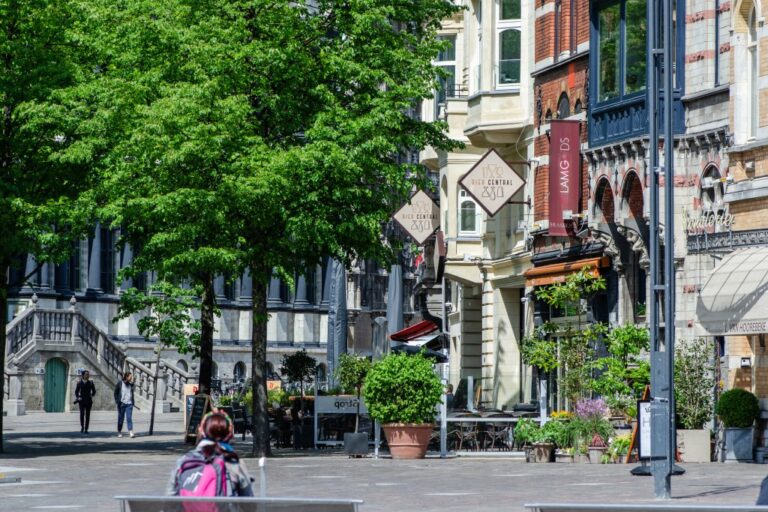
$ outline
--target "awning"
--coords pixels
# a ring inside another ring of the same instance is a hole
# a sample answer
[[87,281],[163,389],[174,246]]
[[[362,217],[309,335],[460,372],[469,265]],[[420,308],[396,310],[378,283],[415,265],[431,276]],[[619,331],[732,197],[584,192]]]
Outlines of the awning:
[[762,247],[735,251],[724,258],[711,273],[701,290],[697,302],[696,311],[699,325],[710,335],[742,335],[768,333],[768,248]]
[[413,325],[391,334],[389,339],[396,341],[409,342],[416,339],[430,334],[438,330],[438,326],[433,322],[428,320],[424,320]]
[[560,282],[564,282],[567,276],[580,270],[586,267],[590,267],[589,273],[596,277],[600,275],[600,268],[604,268],[610,266],[610,260],[607,256],[594,258],[584,259],[573,262],[560,263],[531,268],[524,273],[527,287],[542,286]]

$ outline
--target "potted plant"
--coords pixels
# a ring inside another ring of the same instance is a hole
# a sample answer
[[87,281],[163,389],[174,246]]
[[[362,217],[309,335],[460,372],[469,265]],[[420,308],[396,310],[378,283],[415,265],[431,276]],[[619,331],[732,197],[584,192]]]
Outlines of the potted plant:
[[675,358],[675,395],[677,428],[677,445],[683,462],[711,462],[710,430],[703,427],[711,418],[713,408],[714,368],[711,362],[713,351],[712,343],[703,338],[677,346]]
[[344,353],[340,356],[337,368],[335,374],[341,385],[345,389],[354,389],[357,399],[356,408],[355,429],[353,433],[347,432],[344,435],[344,441],[345,453],[351,456],[359,456],[368,454],[368,432],[359,433],[359,428],[361,391],[368,373],[371,367],[371,363],[368,358],[361,356]]
[[517,423],[514,430],[514,440],[522,447],[526,454],[526,461],[533,462],[532,447],[533,443],[538,439],[538,433],[540,429],[538,423],[529,418],[521,418]]
[[749,462],[753,460],[753,442],[754,438],[753,425],[760,414],[759,402],[756,396],[750,392],[739,388],[734,388],[723,393],[717,403],[716,412],[725,426],[726,452],[726,461]]
[[432,362],[421,354],[414,355],[391,353],[374,364],[368,373],[363,390],[365,403],[372,418],[382,423],[386,438],[393,458],[424,458],[432,431],[437,405],[441,402],[442,386],[440,379],[433,370]]
[[605,418],[609,408],[603,399],[599,398],[597,399],[582,399],[577,402],[575,407],[574,430],[574,434],[580,438],[582,446],[586,445],[589,455],[589,463],[600,463],[607,450],[607,441],[613,434],[613,428],[610,422]]

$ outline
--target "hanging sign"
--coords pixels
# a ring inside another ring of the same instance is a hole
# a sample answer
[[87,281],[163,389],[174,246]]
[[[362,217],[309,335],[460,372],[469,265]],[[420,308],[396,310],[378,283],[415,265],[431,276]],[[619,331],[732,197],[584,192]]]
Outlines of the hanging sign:
[[416,242],[418,245],[422,245],[439,227],[439,218],[440,214],[439,207],[425,191],[419,191],[410,198],[409,202],[402,207],[395,214],[393,218]]
[[549,235],[554,236],[568,236],[569,234],[564,218],[564,212],[568,210],[578,214],[581,184],[581,164],[579,131],[580,121],[552,120],[550,132],[549,169]]
[[480,159],[460,181],[460,183],[482,208],[492,217],[524,186],[525,182],[514,170],[495,150],[491,149]]

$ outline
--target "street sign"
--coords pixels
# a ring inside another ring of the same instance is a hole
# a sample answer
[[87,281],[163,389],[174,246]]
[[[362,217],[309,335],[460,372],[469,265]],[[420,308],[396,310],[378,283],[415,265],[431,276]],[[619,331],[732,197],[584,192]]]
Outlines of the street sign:
[[505,160],[492,148],[480,159],[459,182],[490,216],[494,216],[524,186],[525,182]]
[[407,203],[396,212],[393,218],[416,242],[418,245],[422,245],[435,231],[439,226],[439,206],[423,191],[417,191],[410,199]]

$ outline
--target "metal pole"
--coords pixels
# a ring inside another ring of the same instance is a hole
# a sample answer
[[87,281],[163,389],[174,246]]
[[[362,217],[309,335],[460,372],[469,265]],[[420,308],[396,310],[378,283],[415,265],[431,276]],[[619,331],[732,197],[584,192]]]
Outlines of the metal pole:
[[674,468],[676,448],[675,436],[674,393],[675,305],[674,227],[674,163],[673,104],[675,69],[673,48],[675,44],[672,24],[674,0],[664,0],[664,61],[665,65],[664,82],[664,147],[665,169],[665,245],[664,249],[665,269],[665,322],[666,388],[663,397],[666,401],[664,410],[667,427],[665,474],[665,498],[669,500],[671,489],[671,478]]

